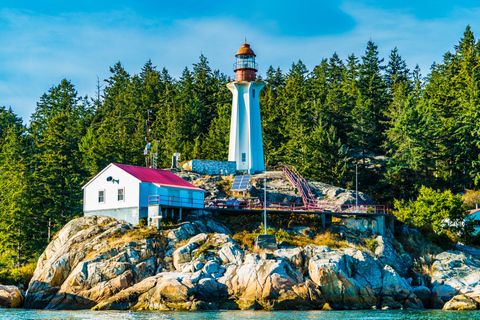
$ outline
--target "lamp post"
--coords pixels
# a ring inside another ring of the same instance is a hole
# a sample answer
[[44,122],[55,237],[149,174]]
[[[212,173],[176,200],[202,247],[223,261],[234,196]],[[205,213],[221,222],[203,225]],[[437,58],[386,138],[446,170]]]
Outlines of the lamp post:
[[267,170],[265,170],[264,185],[264,234],[267,235],[267,214],[266,210],[267,194],[266,190],[267,186]]
[[358,164],[356,164],[356,213],[358,213]]

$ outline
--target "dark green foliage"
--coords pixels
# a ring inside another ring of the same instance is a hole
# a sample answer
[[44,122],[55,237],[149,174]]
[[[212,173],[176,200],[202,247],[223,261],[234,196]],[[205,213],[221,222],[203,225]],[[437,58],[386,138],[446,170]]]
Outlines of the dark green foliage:
[[462,223],[466,210],[463,204],[463,200],[460,195],[455,196],[449,189],[443,192],[425,187],[420,188],[418,197],[416,201],[395,200],[395,209],[394,213],[398,219],[405,222],[414,224],[415,226],[432,228],[433,232],[440,233],[446,230],[457,232],[463,228]]
[[[480,45],[468,26],[461,40],[452,53],[446,53],[442,62],[433,65],[427,78],[422,78],[418,66],[410,71],[397,48],[393,48],[385,64],[372,40],[368,41],[364,55],[359,58],[352,54],[344,60],[335,53],[329,58],[320,59],[311,71],[300,59],[284,74],[280,68],[269,67],[263,82],[265,86],[259,94],[266,165],[292,164],[306,177],[342,187],[352,187],[354,180],[354,167],[358,165],[359,190],[368,194],[378,203],[392,205],[395,199],[403,199],[402,208],[416,207],[408,202],[426,187],[455,193],[467,189],[478,189],[480,182]],[[193,159],[227,160],[228,154],[231,102],[232,96],[226,85],[230,80],[218,70],[212,70],[206,57],[201,55],[191,69],[185,68],[179,80],[172,78],[165,67],[158,70],[149,60],[138,74],[129,74],[119,62],[109,69],[111,73],[104,85],[97,84],[98,93],[93,101],[79,96],[70,81],[64,80],[41,96],[27,130],[22,125],[22,121],[9,109],[0,107],[0,179],[0,265],[4,267],[23,264],[42,251],[52,235],[71,218],[82,214],[82,185],[111,162],[143,166],[151,166],[150,159],[143,154],[147,141],[152,143],[151,153],[158,148],[158,167],[170,167],[172,153],[181,152],[182,161]],[[430,223],[439,231],[437,223],[431,219],[444,211],[426,209],[430,216],[414,215],[408,217],[417,224]],[[444,243],[439,232],[437,243]]]

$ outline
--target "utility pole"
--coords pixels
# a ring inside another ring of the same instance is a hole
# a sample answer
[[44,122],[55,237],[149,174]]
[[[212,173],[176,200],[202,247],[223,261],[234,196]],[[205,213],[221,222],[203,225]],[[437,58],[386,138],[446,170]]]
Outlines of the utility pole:
[[267,170],[265,170],[264,185],[264,234],[267,235],[267,213],[266,209],[267,201],[267,191],[266,193],[267,185]]
[[356,213],[358,213],[358,164],[356,164]]

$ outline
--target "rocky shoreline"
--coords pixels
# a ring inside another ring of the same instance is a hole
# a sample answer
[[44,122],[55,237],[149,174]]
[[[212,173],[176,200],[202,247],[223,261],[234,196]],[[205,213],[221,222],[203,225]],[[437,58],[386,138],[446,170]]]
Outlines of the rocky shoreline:
[[157,230],[136,228],[125,222],[106,217],[89,216],[70,221],[59,233],[40,257],[33,277],[26,293],[14,286],[0,286],[0,305],[7,308],[48,309],[74,310],[81,309],[106,310],[185,310],[250,309],[278,310],[289,309],[349,309],[419,309],[428,308],[452,310],[477,310],[480,299],[480,250],[463,246],[456,246],[455,250],[441,253],[433,257],[432,273],[420,284],[408,276],[414,262],[391,233],[374,238],[377,244],[374,251],[351,246],[336,249],[323,245],[308,245],[296,247],[281,247],[277,250],[258,252],[236,242],[226,226],[212,219],[184,222],[161,235]]

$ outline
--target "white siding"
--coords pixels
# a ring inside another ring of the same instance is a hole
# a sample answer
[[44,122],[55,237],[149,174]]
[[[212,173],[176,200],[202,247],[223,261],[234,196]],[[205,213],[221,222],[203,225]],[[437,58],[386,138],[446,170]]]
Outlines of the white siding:
[[[84,190],[84,212],[99,210],[139,207],[139,194],[140,188],[139,180],[117,167],[112,165],[103,172],[98,175]],[[98,190],[105,190],[105,199],[104,203],[98,203]],[[124,201],[118,201],[117,198],[119,188],[125,188]],[[114,182],[105,180],[111,176],[116,181]]]

